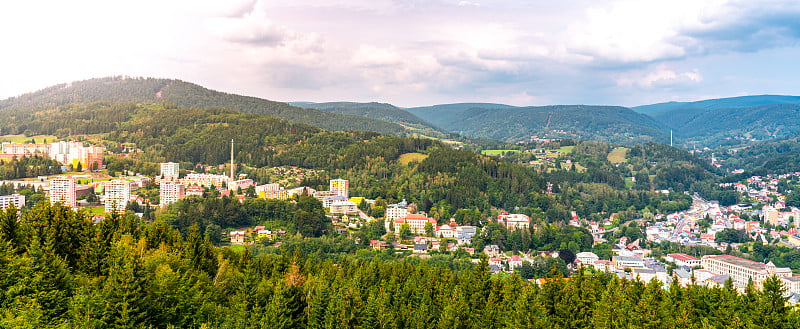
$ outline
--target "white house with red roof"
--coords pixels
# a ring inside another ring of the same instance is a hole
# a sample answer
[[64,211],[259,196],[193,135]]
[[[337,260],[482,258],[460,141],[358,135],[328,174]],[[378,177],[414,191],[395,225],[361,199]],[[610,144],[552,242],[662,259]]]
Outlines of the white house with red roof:
[[530,225],[530,219],[527,215],[521,214],[502,214],[498,216],[498,221],[505,223],[506,228],[510,231],[514,231],[520,229],[527,229]]
[[404,224],[408,224],[412,233],[417,234],[425,234],[425,224],[430,223],[435,229],[437,223],[435,219],[429,218],[423,215],[419,214],[409,214],[404,217],[396,219],[394,222],[394,231],[399,232],[402,225]]
[[685,254],[668,254],[665,258],[666,261],[674,263],[678,266],[685,266],[692,267],[701,265],[701,260],[695,257]]
[[442,225],[436,228],[435,235],[439,237],[446,238],[456,238],[457,234],[456,230],[457,226],[457,224],[453,222],[450,222],[452,223]]

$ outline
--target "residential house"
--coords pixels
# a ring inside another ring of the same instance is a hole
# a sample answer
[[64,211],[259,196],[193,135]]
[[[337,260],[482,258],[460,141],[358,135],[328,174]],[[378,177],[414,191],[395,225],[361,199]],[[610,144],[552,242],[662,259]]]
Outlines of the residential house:
[[230,240],[232,245],[243,245],[245,241],[245,237],[246,233],[245,231],[233,231],[229,233]]

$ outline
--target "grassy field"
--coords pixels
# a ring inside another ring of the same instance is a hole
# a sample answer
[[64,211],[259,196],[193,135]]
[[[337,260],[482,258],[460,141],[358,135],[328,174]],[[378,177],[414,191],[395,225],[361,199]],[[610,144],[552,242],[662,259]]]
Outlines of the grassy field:
[[33,139],[38,143],[44,143],[45,139],[49,143],[58,141],[57,137],[52,135],[38,135],[29,137],[24,135],[4,135],[0,137],[0,142],[24,143]]
[[563,146],[557,151],[561,154],[568,154],[572,152],[574,150],[575,146]]
[[504,154],[502,153],[511,152],[519,152],[516,150],[484,150],[480,153],[484,155],[497,156]]
[[231,245],[230,248],[231,249],[234,251],[239,252],[244,252],[246,248],[244,245]]
[[608,161],[614,164],[618,163],[622,163],[626,162],[626,153],[627,155],[628,148],[623,147],[619,147],[614,149],[609,153],[607,157]]
[[405,153],[400,156],[397,161],[403,165],[407,165],[411,162],[420,162],[429,156],[424,154],[418,153]]
[[95,207],[91,207],[85,208],[89,211],[87,212],[93,216],[96,215],[106,215],[104,206],[97,206]]
[[633,177],[625,177],[625,184],[626,188],[630,189],[634,186],[635,182],[633,181]]

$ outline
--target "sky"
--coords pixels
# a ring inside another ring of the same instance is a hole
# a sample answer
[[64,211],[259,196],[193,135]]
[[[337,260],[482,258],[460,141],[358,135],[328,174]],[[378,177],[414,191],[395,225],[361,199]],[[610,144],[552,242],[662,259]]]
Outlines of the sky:
[[647,0],[593,1],[377,0],[274,1],[256,0],[119,0],[12,0],[0,2],[0,99],[38,90],[54,84],[117,75],[183,79],[216,90],[280,101],[329,101],[384,102],[403,107],[465,102],[489,102],[525,106],[561,104],[584,104],[633,106],[669,101],[684,101],[757,94],[797,95],[800,84],[800,2],[796,1]]

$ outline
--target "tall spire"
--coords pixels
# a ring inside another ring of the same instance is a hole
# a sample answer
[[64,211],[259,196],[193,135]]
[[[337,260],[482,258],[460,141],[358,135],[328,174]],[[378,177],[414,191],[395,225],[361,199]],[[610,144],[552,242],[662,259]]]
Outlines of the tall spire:
[[231,169],[230,177],[232,181],[235,180],[234,173],[235,172],[234,165],[234,141],[235,140],[231,139]]

